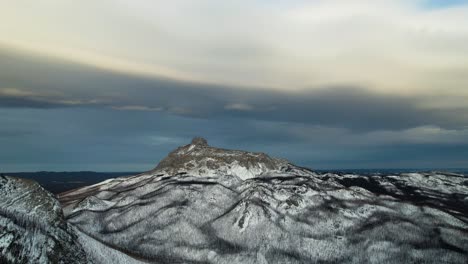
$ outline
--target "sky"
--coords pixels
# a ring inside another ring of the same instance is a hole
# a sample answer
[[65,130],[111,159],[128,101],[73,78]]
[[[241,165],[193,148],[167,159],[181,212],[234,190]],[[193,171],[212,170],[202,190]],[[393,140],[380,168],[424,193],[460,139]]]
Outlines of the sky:
[[193,136],[204,136],[212,146],[264,152],[316,169],[394,168],[468,168],[468,0],[346,0],[241,0],[237,1],[191,0],[156,1],[152,0],[75,0],[14,1],[0,0],[0,171],[77,170],[113,171],[142,171],[151,169],[175,147],[189,143]]

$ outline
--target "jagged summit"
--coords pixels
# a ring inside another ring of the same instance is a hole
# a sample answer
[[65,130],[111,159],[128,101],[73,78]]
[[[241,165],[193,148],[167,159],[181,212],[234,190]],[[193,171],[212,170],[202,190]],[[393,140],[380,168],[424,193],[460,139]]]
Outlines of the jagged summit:
[[191,145],[204,146],[209,146],[207,140],[204,138],[200,137],[196,137],[192,139],[191,144]]
[[213,147],[209,146],[206,139],[199,137],[195,137],[190,144],[178,148],[170,153],[167,157],[163,159],[152,172],[163,173],[170,175],[174,175],[184,173],[194,176],[207,176],[230,175],[236,176],[242,179],[253,178],[272,171],[279,171],[289,163],[285,160],[273,158],[264,153],[251,152],[236,150],[231,150]]

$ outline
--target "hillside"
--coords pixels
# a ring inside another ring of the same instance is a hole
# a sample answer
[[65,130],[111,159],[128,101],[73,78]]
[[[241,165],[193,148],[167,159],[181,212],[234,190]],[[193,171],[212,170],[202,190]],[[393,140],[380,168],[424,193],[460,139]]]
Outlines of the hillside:
[[421,173],[365,176],[350,174],[341,175],[329,173],[319,174],[264,154],[226,150],[210,147],[205,141],[197,139],[173,152],[152,171],[131,177],[111,179],[101,183],[61,194],[59,198],[69,222],[88,235],[137,259],[157,263],[383,263],[466,263],[468,259],[468,180],[463,175],[443,173]]
[[10,264],[21,263],[41,264],[42,263],[58,263],[69,264],[88,263],[86,255],[82,247],[77,241],[77,236],[73,227],[66,222],[59,203],[54,197],[35,182],[28,180],[5,176],[1,176],[0,182],[0,263]]

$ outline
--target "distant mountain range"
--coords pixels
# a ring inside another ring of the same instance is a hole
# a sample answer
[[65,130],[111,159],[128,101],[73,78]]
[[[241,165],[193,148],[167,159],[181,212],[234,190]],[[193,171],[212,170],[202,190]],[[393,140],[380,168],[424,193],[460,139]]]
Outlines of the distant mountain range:
[[95,184],[64,192],[54,196],[32,181],[3,175],[0,185],[0,239],[0,263],[232,263],[468,263],[468,177],[458,173],[440,172],[388,173],[371,174],[316,172],[264,154],[210,147],[204,139],[196,138],[192,142],[173,151],[151,171],[131,176],[113,178]]

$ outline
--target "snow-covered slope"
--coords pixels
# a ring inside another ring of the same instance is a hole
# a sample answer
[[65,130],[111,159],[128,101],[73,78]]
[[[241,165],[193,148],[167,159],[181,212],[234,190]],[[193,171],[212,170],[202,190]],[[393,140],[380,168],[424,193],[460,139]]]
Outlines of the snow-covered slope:
[[46,191],[35,182],[28,180],[5,176],[0,176],[0,263],[4,264],[23,263],[39,264],[42,263],[88,263],[85,252],[77,241],[77,237],[73,229],[65,220],[59,203],[50,193]]
[[[152,171],[131,177],[113,179],[102,183],[61,194],[59,198],[69,222],[97,241],[131,257],[128,261],[147,261],[157,263],[468,263],[468,178],[462,175],[439,173],[426,173],[366,176],[356,175],[319,174],[261,154],[211,148],[202,139],[196,139],[189,145],[176,149]],[[234,163],[243,169],[232,169]]]

